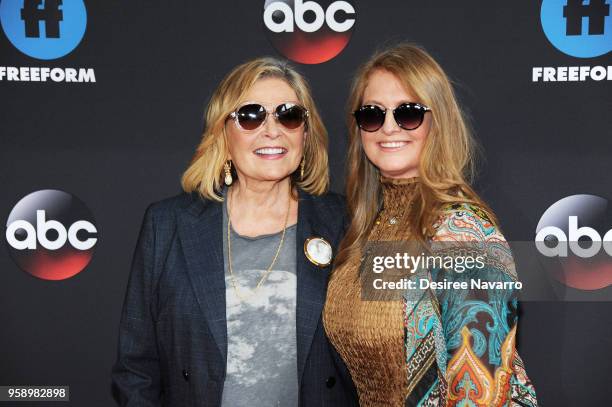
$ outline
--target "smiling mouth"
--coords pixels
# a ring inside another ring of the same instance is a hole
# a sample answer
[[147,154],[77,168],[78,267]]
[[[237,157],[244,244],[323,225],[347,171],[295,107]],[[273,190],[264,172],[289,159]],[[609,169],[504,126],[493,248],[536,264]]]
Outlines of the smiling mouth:
[[255,150],[254,153],[264,158],[269,157],[277,157],[286,154],[288,150],[286,148],[280,147],[263,147],[265,148],[260,148]]
[[377,143],[381,148],[386,149],[399,149],[406,146],[411,142],[409,141],[388,141],[386,142],[381,142]]

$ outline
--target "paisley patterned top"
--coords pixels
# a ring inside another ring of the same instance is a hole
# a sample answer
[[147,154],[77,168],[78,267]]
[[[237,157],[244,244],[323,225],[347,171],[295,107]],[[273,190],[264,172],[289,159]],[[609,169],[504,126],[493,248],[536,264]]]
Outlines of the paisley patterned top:
[[[411,399],[407,405],[428,406],[537,406],[535,390],[526,374],[523,363],[515,348],[517,317],[517,304],[516,291],[511,289],[490,288],[486,290],[448,290],[433,294],[431,290],[419,292],[405,292],[406,362],[409,378],[422,374],[429,379],[419,387],[426,392]],[[434,226],[435,234],[432,242],[449,242],[469,245],[470,249],[480,248],[487,258],[484,269],[467,271],[460,274],[441,269],[434,269],[426,272],[430,281],[449,277],[455,281],[467,281],[486,274],[488,281],[513,282],[517,277],[510,249],[503,236],[484,211],[470,204],[447,205]],[[421,349],[435,349],[435,360],[431,360],[431,350],[422,355]]]
[[[350,261],[332,274],[324,316],[325,329],[330,339],[347,364],[357,388],[361,406],[537,406],[535,391],[525,372],[522,362],[515,348],[517,313],[516,291],[504,289],[453,290],[407,289],[399,301],[362,301],[358,262],[364,258]],[[514,282],[516,278],[511,251],[503,236],[484,211],[472,204],[447,205],[434,225],[435,233],[431,242],[434,251],[448,242],[455,244],[469,244],[469,250],[485,252],[487,260],[484,269],[468,269],[460,274],[440,267],[421,268],[411,278],[438,282],[447,280],[459,282],[486,275],[489,281]],[[383,206],[369,240],[388,241],[411,239],[406,214],[415,189],[419,187],[418,178],[403,180],[383,180]],[[401,307],[401,335],[396,321],[397,307]],[[403,361],[401,369],[397,368],[397,357]]]

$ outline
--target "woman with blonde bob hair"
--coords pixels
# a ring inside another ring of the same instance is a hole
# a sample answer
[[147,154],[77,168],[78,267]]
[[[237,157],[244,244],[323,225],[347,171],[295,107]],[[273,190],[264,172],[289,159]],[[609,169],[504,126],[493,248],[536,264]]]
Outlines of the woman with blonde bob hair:
[[[330,279],[323,318],[326,332],[347,365],[356,386],[361,406],[536,406],[535,393],[515,347],[517,315],[515,290],[516,275],[509,246],[501,233],[492,211],[469,185],[474,169],[474,142],[449,80],[440,66],[425,50],[412,44],[403,43],[376,53],[357,71],[349,98],[349,137],[347,196],[350,225],[340,247]],[[472,289],[468,282],[477,278],[501,284],[491,289]],[[467,264],[467,254],[478,261]]]
[[[297,166],[290,180],[295,193],[297,187],[312,195],[321,195],[328,191],[329,183],[327,147],[327,132],[317,110],[309,88],[304,78],[287,64],[270,58],[260,58],[244,64],[230,73],[219,86],[211,98],[206,114],[206,129],[190,165],[183,175],[182,180],[183,189],[188,192],[198,191],[203,198],[222,201],[219,195],[224,179],[224,167],[230,156],[226,132],[227,112],[233,112],[238,108],[239,101],[248,99],[248,92],[260,78],[281,78],[293,90],[297,99],[308,112],[304,125],[310,135],[304,138],[303,149],[303,175],[298,176]],[[231,169],[232,176],[236,177],[236,171]]]
[[356,394],[346,368],[324,334],[321,317],[332,255],[341,238],[345,210],[342,198],[328,191],[327,135],[305,79],[284,61],[261,57],[234,68],[217,87],[208,104],[205,130],[195,154],[182,179],[184,194],[153,204],[147,209],[133,263],[121,319],[118,358],[113,370],[115,396],[120,405],[193,406],[356,405]]

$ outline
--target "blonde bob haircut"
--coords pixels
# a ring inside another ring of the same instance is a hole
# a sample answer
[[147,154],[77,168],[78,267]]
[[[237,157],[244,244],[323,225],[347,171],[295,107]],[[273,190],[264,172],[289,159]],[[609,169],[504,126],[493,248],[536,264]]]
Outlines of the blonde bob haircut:
[[443,206],[450,203],[471,203],[483,210],[495,221],[489,208],[469,185],[474,173],[475,142],[457,101],[450,80],[435,60],[421,47],[408,43],[400,43],[375,54],[359,68],[354,78],[348,102],[349,150],[347,160],[347,182],[346,187],[347,203],[351,222],[336,258],[336,266],[341,265],[350,257],[359,256],[373,226],[382,204],[382,191],[379,170],[370,162],[365,154],[359,129],[351,113],[362,105],[364,92],[371,74],[376,71],[385,71],[394,75],[416,99],[412,102],[419,102],[431,108],[432,124],[421,152],[419,164],[419,179],[409,215],[411,231],[416,240],[424,242],[433,234],[432,227]]
[[[265,78],[278,78],[284,80],[295,92],[299,101],[309,112],[305,125],[306,136],[303,156],[305,163],[304,174],[302,178],[297,169],[290,176],[292,191],[297,187],[312,195],[320,195],[328,191],[329,183],[327,145],[328,143],[327,132],[317,110],[308,85],[304,77],[286,62],[269,57],[265,57],[249,61],[234,68],[221,82],[212,95],[205,114],[205,128],[200,142],[189,166],[182,176],[181,182],[183,190],[187,192],[197,192],[205,199],[222,201],[220,194],[224,176],[224,165],[229,156],[225,125],[231,112],[235,110],[243,100],[246,94],[258,80]],[[234,171],[233,178],[238,177]]]

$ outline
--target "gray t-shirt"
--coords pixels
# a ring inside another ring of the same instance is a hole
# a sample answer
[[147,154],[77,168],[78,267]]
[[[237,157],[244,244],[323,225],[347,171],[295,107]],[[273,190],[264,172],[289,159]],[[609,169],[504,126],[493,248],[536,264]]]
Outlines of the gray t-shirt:
[[242,299],[237,296],[229,274],[227,242],[227,210],[224,202],[223,221],[223,239],[226,289],[226,311],[228,342],[227,369],[222,400],[222,407],[261,406],[298,406],[298,394],[296,332],[296,224],[287,228],[283,245],[273,268],[259,289],[253,293],[254,289],[270,265],[280,242],[282,232],[253,238],[239,235],[232,229],[230,234],[233,276]]

